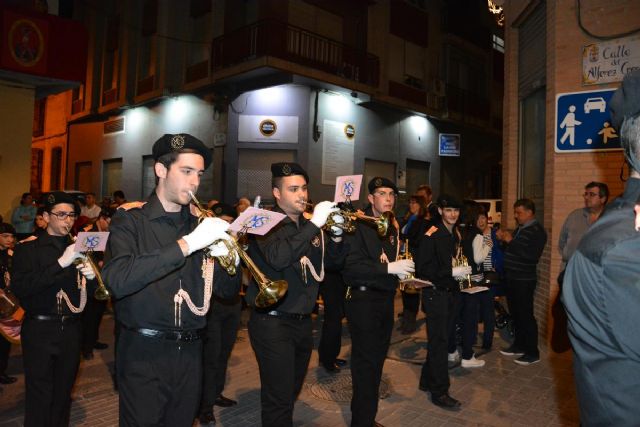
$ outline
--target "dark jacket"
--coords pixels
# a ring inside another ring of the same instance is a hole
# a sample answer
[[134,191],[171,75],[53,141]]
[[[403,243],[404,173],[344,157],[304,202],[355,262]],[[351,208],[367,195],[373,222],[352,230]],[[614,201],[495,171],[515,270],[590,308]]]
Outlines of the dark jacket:
[[537,265],[540,258],[547,240],[547,235],[541,224],[537,220],[533,220],[530,224],[516,228],[513,238],[506,246],[504,254],[504,268],[506,276],[508,280],[522,280],[533,281],[537,280]]
[[459,284],[452,276],[452,260],[455,256],[459,239],[454,227],[453,233],[450,233],[444,224],[440,221],[433,223],[420,240],[418,256],[415,260],[416,264],[416,277],[432,282],[436,288],[443,290],[459,291]]
[[[310,271],[306,268],[306,282],[301,263],[301,259],[304,255],[310,260],[317,274],[321,275],[323,252],[324,256],[325,269],[339,270],[344,262],[346,252],[344,243],[334,243],[329,236],[301,215],[297,224],[287,216],[265,236],[257,236],[250,246],[250,257],[262,272],[271,280],[286,280],[288,284],[287,294],[276,304],[268,308],[268,310],[276,309],[287,313],[308,314],[313,310],[317,298],[319,285]],[[253,279],[246,293],[247,304],[253,305],[259,288]],[[276,207],[274,211],[284,213],[280,208]],[[325,248],[321,247],[324,238]]]
[[[12,263],[11,288],[20,301],[22,307],[26,313],[31,315],[44,314],[72,314],[64,302],[58,306],[56,295],[60,289],[66,292],[72,304],[77,307],[80,305],[80,291],[78,287],[78,272],[74,264],[63,269],[58,262],[58,258],[63,254],[66,248],[71,242],[67,236],[53,236],[45,233],[36,239],[16,245]],[[89,294],[95,291],[95,280],[87,280],[87,293]]]
[[580,418],[584,426],[638,426],[640,394],[640,336],[637,329],[640,319],[638,304],[640,300],[640,264],[638,260],[638,249],[640,245],[640,233],[634,229],[634,206],[640,195],[640,179],[629,177],[623,196],[610,203],[601,217],[587,231],[567,265],[562,293],[563,302],[567,312],[570,337],[574,352],[573,364],[580,411]]
[[[192,314],[185,301],[181,308],[181,327],[176,326],[174,306],[174,296],[181,287],[188,292],[193,303],[200,308],[203,304],[204,284],[202,273],[203,251],[198,251],[185,258],[177,241],[196,227],[198,219],[190,213],[188,206],[184,206],[180,212],[172,216],[165,211],[155,191],[144,206],[128,210],[119,209],[113,217],[110,226],[110,234],[107,246],[103,276],[105,283],[116,300],[116,314],[119,321],[128,328],[148,328],[162,330],[180,329],[185,330],[202,329],[205,325],[205,317]],[[179,227],[173,217],[179,215]]]
[[[347,286],[364,286],[394,293],[399,282],[397,276],[388,273],[387,263],[381,263],[381,254],[385,254],[389,262],[395,261],[399,243],[398,232],[394,226],[390,225],[388,232],[385,237],[380,237],[373,226],[361,222],[357,222],[355,233],[347,237],[350,248],[346,263],[343,272],[344,281]],[[369,216],[373,216],[373,212],[370,206],[364,213]]]

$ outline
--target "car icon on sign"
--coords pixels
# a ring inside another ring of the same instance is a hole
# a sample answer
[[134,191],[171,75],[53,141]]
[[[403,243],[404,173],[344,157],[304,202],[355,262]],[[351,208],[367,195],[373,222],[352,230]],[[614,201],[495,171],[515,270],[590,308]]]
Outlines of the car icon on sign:
[[588,98],[584,105],[584,110],[585,114],[589,114],[593,110],[598,110],[599,112],[604,113],[606,108],[606,101],[601,97],[595,97],[593,98]]

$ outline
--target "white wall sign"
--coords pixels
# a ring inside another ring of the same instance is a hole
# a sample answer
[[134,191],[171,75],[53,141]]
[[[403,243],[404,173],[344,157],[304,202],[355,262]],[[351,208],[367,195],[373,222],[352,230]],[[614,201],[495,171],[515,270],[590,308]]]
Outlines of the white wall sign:
[[298,143],[298,116],[269,116],[247,115],[239,115],[238,142],[261,142],[265,141],[281,143]]
[[337,176],[348,175],[353,175],[354,163],[355,127],[351,125],[353,129],[353,136],[349,137],[345,130],[347,123],[339,122],[328,120],[324,120],[323,125],[323,147],[322,170],[322,184],[331,185],[335,185]]
[[624,75],[636,69],[640,69],[640,37],[636,36],[603,43],[596,43],[589,45],[583,47],[583,85],[601,84],[622,81]]

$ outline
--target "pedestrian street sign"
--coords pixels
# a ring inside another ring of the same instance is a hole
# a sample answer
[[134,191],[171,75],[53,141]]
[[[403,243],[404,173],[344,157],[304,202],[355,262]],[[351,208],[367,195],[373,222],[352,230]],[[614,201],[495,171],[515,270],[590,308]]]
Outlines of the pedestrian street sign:
[[621,149],[618,131],[611,126],[611,118],[608,104],[613,94],[615,89],[562,93],[556,95],[555,146],[555,153],[591,152],[596,151],[608,151]]

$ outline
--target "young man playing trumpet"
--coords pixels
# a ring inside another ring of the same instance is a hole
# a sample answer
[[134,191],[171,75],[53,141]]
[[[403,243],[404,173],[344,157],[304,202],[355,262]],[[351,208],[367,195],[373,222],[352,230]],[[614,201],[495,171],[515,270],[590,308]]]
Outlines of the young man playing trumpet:
[[71,393],[79,365],[80,355],[81,329],[80,314],[84,308],[88,293],[95,291],[95,273],[88,263],[74,265],[74,261],[85,259],[82,254],[74,250],[75,243],[70,243],[69,233],[80,211],[71,195],[63,192],[52,192],[47,196],[43,216],[47,224],[46,232],[36,239],[17,245],[14,256],[11,287],[25,311],[21,334],[26,389],[24,426],[68,426],[71,401]]
[[[342,237],[338,236],[327,237],[321,229],[326,224],[328,216],[337,211],[334,202],[324,201],[317,204],[310,219],[306,219],[303,214],[307,206],[308,192],[308,175],[301,166],[295,163],[276,163],[271,165],[272,177],[272,192],[277,204],[273,211],[283,213],[287,216],[266,236],[256,238],[251,247],[251,257],[260,270],[271,280],[287,280],[288,290],[284,297],[275,304],[265,308],[253,307],[248,327],[251,343],[258,362],[261,383],[262,427],[284,427],[292,425],[294,404],[302,388],[313,346],[311,315],[318,294],[319,284],[323,281],[325,268],[339,268],[344,260]],[[247,292],[247,303],[253,305],[259,290],[254,279]]]
[[[351,369],[353,388],[351,407],[352,415],[351,426],[380,426],[375,420],[378,406],[378,392],[384,363],[388,349],[394,321],[394,297],[399,278],[403,278],[414,271],[414,262],[410,260],[397,260],[400,245],[397,228],[390,223],[385,235],[381,237],[372,225],[358,222],[355,234],[347,239],[350,249],[343,272],[344,281],[348,288],[346,311],[352,342]],[[364,213],[369,216],[379,218],[382,214],[393,210],[397,191],[396,185],[388,179],[376,176],[368,184],[369,193],[368,200],[371,205]]]

